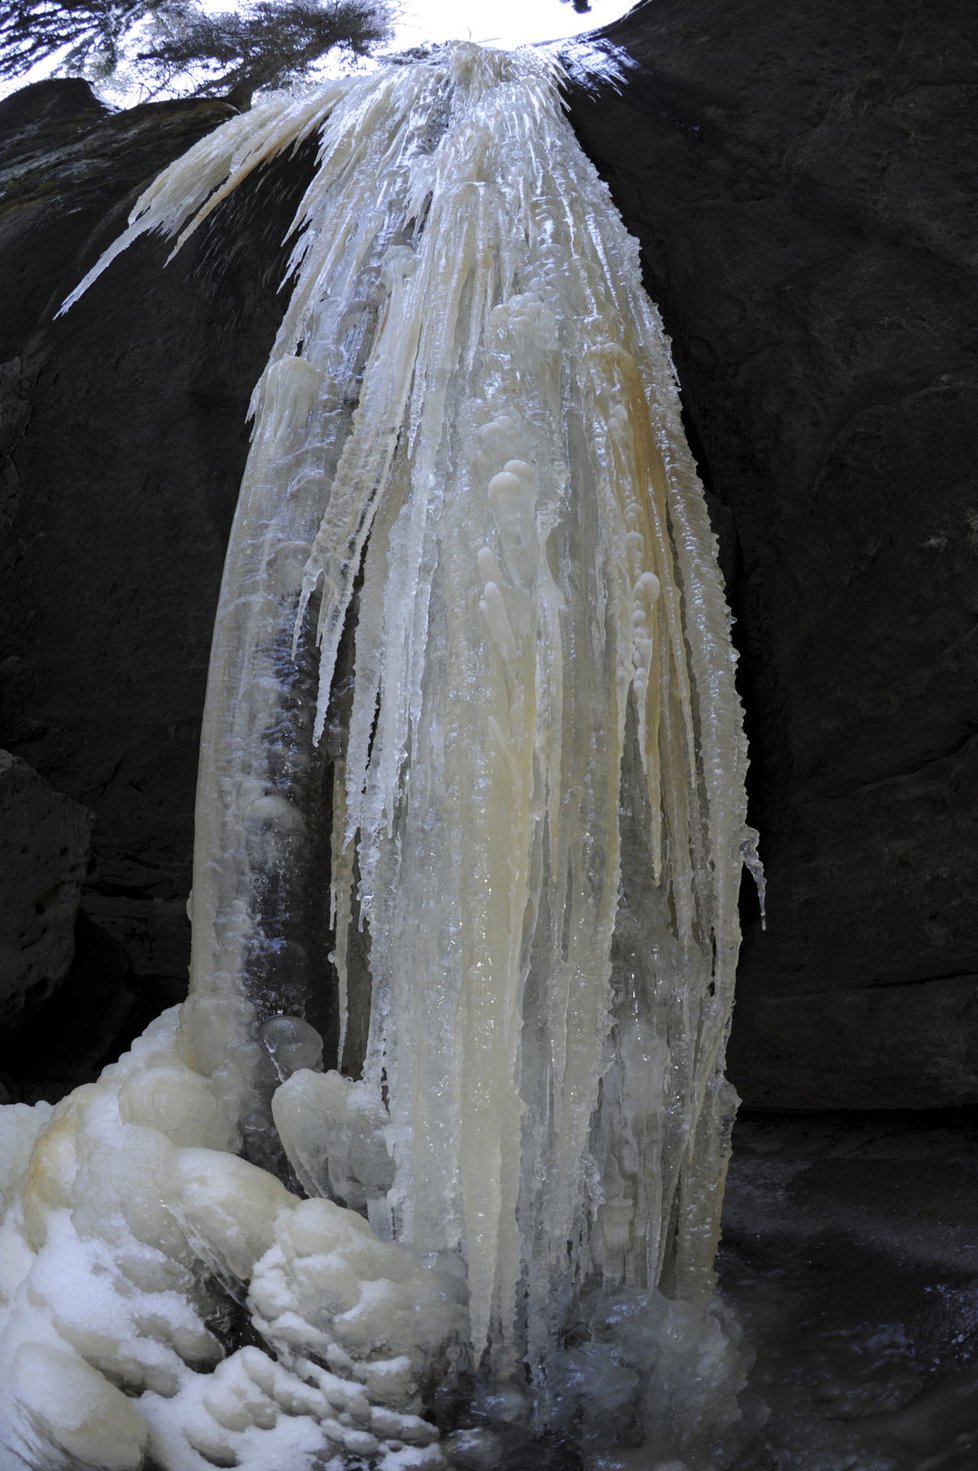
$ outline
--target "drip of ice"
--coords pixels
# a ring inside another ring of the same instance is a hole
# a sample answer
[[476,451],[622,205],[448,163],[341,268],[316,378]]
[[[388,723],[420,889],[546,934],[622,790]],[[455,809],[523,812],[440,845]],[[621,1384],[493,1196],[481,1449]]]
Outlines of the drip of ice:
[[[677,386],[659,316],[643,292],[637,251],[562,115],[555,68],[537,56],[454,45],[428,60],[334,83],[311,98],[267,102],[216,130],[158,178],[80,292],[141,232],[187,236],[256,166],[318,133],[318,163],[297,215],[288,307],[253,401],[254,437],[227,560],[211,663],[198,792],[191,998],[88,1091],[7,1121],[19,1144],[5,1229],[13,1246],[0,1362],[14,1447],[28,1465],[140,1466],[147,1450],[162,1467],[324,1465],[425,1466],[495,1464],[491,1423],[514,1419],[569,1436],[608,1467],[617,1424],[646,1459],[703,1455],[732,1409],[738,1373],[708,1302],[735,1095],[721,1074],[737,953],[745,756],[726,609],[703,497],[681,429]],[[424,1411],[448,1415],[446,1398],[474,1397],[476,1424],[440,1446]]]

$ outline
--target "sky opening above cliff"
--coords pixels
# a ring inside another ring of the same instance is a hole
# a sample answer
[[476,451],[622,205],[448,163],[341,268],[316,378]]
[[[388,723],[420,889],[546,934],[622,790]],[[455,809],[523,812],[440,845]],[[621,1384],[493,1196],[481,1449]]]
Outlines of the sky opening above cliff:
[[455,0],[403,0],[394,32],[394,49],[403,49],[427,43],[454,39],[471,40],[480,44],[508,48],[523,44],[561,40],[605,27],[634,8],[636,0],[593,0],[589,12],[577,13],[572,4],[554,0]]
[[[576,11],[571,0],[460,0],[393,0],[394,21],[391,41],[379,51],[377,59],[413,48],[454,39],[469,40],[487,46],[508,49],[527,44],[561,42],[602,29],[633,9],[639,0],[591,0],[591,8],[583,13]],[[176,86],[152,89],[135,72],[129,73],[124,64],[113,80],[96,86],[107,101],[121,106],[185,95],[193,91],[193,77],[183,77]],[[71,46],[65,46],[20,77],[0,84],[0,99],[27,85],[55,76]],[[349,55],[338,50],[319,70],[320,75],[334,75],[351,70]],[[213,12],[238,8],[226,0],[204,0],[204,8]]]

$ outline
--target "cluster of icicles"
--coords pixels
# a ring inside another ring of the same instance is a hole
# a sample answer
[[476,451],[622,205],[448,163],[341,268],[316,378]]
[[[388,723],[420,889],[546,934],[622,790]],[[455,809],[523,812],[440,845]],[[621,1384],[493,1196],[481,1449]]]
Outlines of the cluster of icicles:
[[[3,1287],[9,1313],[2,1358],[12,1445],[29,1466],[251,1467],[505,1465],[506,1426],[567,1437],[604,1467],[696,1456],[730,1410],[737,1382],[708,1303],[734,1097],[721,1072],[737,955],[745,760],[725,604],[704,500],[682,432],[675,377],[658,315],[642,290],[637,251],[562,115],[554,67],[537,57],[455,45],[431,59],[333,83],[312,97],[269,101],[221,126],[161,175],[77,295],[140,233],[192,231],[256,168],[318,133],[318,163],[297,214],[287,308],[253,401],[254,437],[228,556],[212,657],[198,796],[191,997],[97,1083],[56,1108],[6,1111],[19,1161],[4,1229],[19,1246]],[[74,1394],[102,1416],[62,1411]]]

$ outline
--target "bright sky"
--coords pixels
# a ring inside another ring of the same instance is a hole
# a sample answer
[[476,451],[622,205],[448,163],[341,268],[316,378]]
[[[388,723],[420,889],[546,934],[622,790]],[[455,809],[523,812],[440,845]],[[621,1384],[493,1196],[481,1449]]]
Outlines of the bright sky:
[[[559,0],[392,0],[396,19],[391,45],[383,51],[400,51],[427,43],[459,38],[505,49],[528,43],[558,40],[602,28],[631,10],[638,0],[591,0],[591,10],[583,14],[576,13],[572,3]],[[29,83],[51,76],[60,58],[60,51],[17,79],[0,84],[0,98]],[[114,102],[127,106],[145,99],[145,90],[137,83],[130,93],[128,82],[122,81],[114,88],[108,85],[100,90]],[[234,0],[203,0],[205,10],[235,9]]]
[[429,41],[464,39],[507,48],[526,43],[560,39],[603,27],[632,9],[637,0],[593,0],[590,13],[576,14],[572,3],[563,3],[559,0],[400,0],[400,18],[395,28],[394,49],[405,49]]

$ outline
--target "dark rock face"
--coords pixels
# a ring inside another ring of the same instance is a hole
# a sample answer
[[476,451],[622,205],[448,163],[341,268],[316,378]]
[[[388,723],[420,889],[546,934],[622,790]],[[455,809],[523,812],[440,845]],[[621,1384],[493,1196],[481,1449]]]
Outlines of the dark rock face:
[[[978,1100],[978,888],[971,880],[978,771],[978,503],[974,494],[976,281],[971,219],[976,19],[966,0],[922,8],[910,1],[654,0],[611,30],[639,63],[622,96],[572,97],[572,120],[642,247],[648,282],[673,338],[692,440],[708,487],[733,603],[752,752],[752,802],[769,879],[769,933],[761,935],[751,896],[731,1061],[733,1079],[750,1103],[783,1107],[926,1106]],[[222,102],[163,104],[112,115],[80,83],[48,82],[0,103],[0,322],[3,407],[0,482],[0,737],[60,792],[96,813],[92,867],[82,892],[81,963],[121,945],[138,988],[171,994],[185,973],[196,746],[211,625],[225,543],[246,450],[245,407],[275,330],[283,237],[302,181],[302,161],[273,169],[220,212],[163,273],[166,247],[142,241],[62,320],[52,316],[157,170],[232,111]]]
[[187,918],[197,746],[212,622],[228,532],[247,449],[246,406],[277,326],[276,290],[284,267],[281,241],[294,211],[296,171],[271,174],[225,215],[220,246],[207,230],[164,271],[168,246],[149,241],[131,251],[64,319],[53,320],[59,303],[121,229],[137,194],[161,168],[234,111],[222,102],[167,103],[112,114],[80,82],[46,82],[0,103],[0,295],[2,426],[0,430],[0,692],[3,739],[55,788],[96,813],[93,856],[81,904],[89,922],[80,934],[92,962],[114,943],[123,945],[142,990],[168,1000],[186,976],[189,939]]
[[929,1106],[978,1098],[978,889],[973,880],[978,784],[978,503],[975,494],[978,304],[971,157],[978,95],[978,17],[972,5],[786,0],[654,0],[610,31],[639,63],[622,97],[575,98],[571,119],[642,247],[649,288],[672,336],[692,440],[710,492],[735,616],[752,753],[751,796],[768,876],[769,933],[748,925],[729,1070],[748,1102],[793,1107]]
[[26,763],[0,750],[0,1031],[12,1028],[20,1019],[25,1006],[41,1005],[67,974],[74,955],[74,930],[79,904],[81,883],[87,865],[93,816],[85,808],[53,791]]

